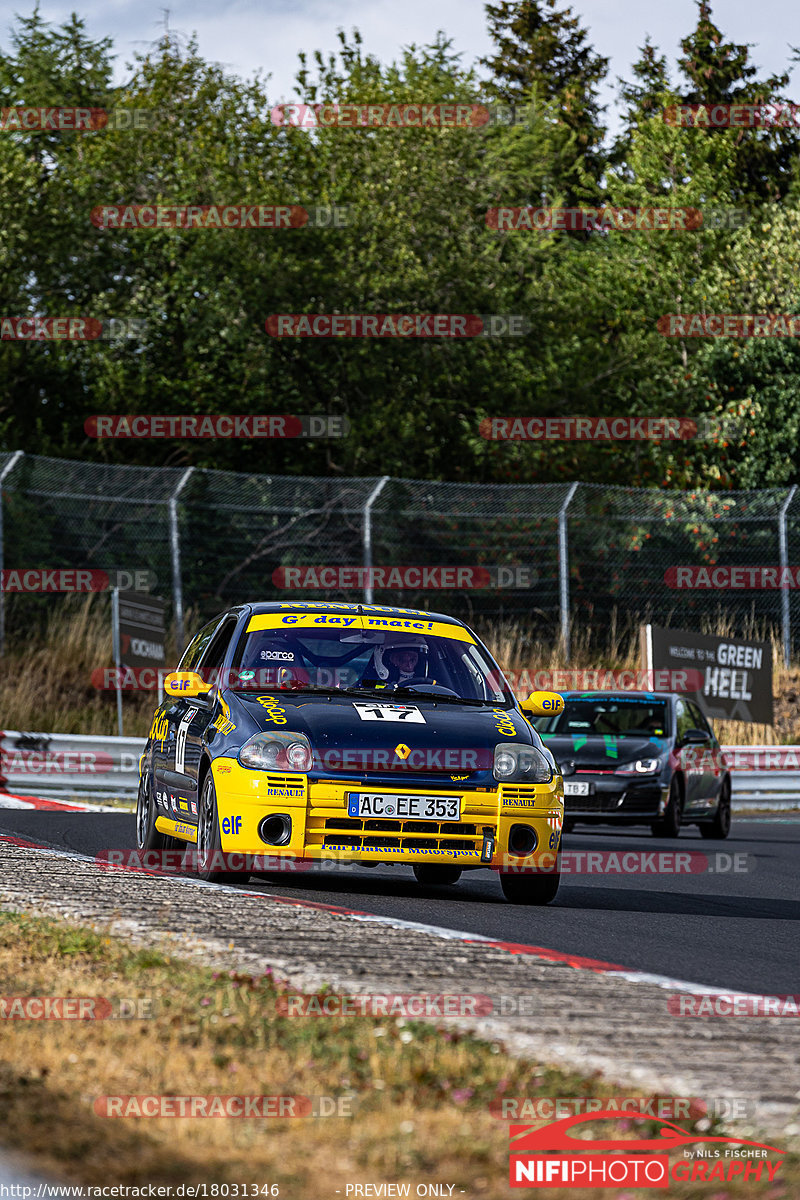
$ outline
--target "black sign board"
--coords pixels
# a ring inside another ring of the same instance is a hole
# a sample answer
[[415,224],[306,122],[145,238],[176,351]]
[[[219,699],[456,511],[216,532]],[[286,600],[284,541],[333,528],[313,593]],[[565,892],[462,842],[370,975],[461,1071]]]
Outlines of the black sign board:
[[708,718],[768,724],[773,724],[772,655],[770,644],[745,639],[703,634],[648,625],[642,627],[644,669],[649,671],[667,669],[673,672],[688,671],[691,679],[697,677],[698,691],[690,692]]
[[165,648],[165,600],[141,592],[119,591],[119,602],[120,664],[126,667],[158,667],[166,665]]

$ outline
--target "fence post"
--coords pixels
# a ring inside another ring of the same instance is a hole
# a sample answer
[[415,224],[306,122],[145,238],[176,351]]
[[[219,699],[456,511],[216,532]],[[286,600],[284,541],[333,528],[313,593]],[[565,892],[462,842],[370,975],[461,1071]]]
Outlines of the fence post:
[[182,476],[168,503],[170,543],[172,566],[174,610],[177,646],[179,655],[182,655],[184,647],[183,602],[177,505],[180,494],[195,468],[190,466]]
[[112,655],[114,660],[117,715],[119,737],[124,737],[121,679],[121,650],[120,627],[119,588],[115,587],[112,591],[111,596],[112,628]]
[[373,601],[373,590],[370,576],[372,565],[372,506],[390,478],[389,476],[383,476],[373,489],[366,501],[363,513],[363,558],[366,575],[364,591],[364,602],[370,605]]
[[0,656],[5,654],[5,609],[3,580],[4,558],[4,541],[2,487],[3,481],[23,455],[24,451],[18,450],[12,456],[0,472]]
[[[780,563],[782,570],[782,581],[786,578],[785,574],[788,563],[787,512],[798,486],[793,484],[786,499],[781,507],[779,515],[779,547]],[[791,636],[790,597],[788,588],[783,587],[781,599],[782,611],[782,636],[784,651],[784,665],[788,669],[790,660]]]
[[561,637],[566,662],[570,662],[570,628],[569,605],[569,576],[567,526],[567,510],[578,486],[578,482],[573,482],[559,511],[558,524],[559,591],[560,595]]

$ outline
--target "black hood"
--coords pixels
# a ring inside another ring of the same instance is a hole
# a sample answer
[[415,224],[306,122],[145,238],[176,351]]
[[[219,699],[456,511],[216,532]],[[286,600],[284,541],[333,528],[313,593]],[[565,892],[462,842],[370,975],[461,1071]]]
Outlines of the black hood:
[[565,736],[550,736],[543,738],[544,745],[550,750],[567,775],[572,774],[568,764],[575,763],[573,769],[588,769],[592,767],[607,771],[637,759],[654,758],[668,753],[668,739],[640,737],[615,738],[593,735],[587,737],[569,735]]
[[[404,760],[394,752],[399,745],[418,752],[414,760],[426,764],[423,770],[457,770],[466,763],[469,770],[491,769],[496,744],[506,741],[540,745],[538,737],[521,714],[512,710],[452,703],[435,704],[427,697],[402,696],[395,701],[388,695],[371,700],[366,696],[341,697],[334,694],[321,696],[275,692],[273,702],[287,719],[285,723],[276,723],[268,710],[253,697],[237,696],[255,723],[266,732],[281,730],[307,734],[315,754],[315,760],[335,767],[339,759],[336,752],[389,751],[388,763],[402,769]],[[390,704],[410,709],[412,715],[402,720],[374,716],[378,706],[385,711]],[[437,759],[435,751],[452,751],[455,757]],[[467,752],[476,752],[477,758],[469,757]],[[419,752],[426,752],[423,760]]]

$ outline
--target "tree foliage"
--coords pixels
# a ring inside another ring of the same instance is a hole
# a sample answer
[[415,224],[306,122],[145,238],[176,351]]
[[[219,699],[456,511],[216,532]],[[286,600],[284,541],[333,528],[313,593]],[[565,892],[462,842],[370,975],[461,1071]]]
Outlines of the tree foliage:
[[[787,448],[800,422],[796,342],[665,338],[657,326],[665,313],[798,312],[797,130],[680,128],[663,122],[663,109],[677,104],[781,101],[789,76],[760,77],[748,47],[727,42],[703,0],[696,27],[682,42],[676,83],[660,50],[647,41],[621,90],[623,130],[609,147],[598,95],[609,64],[592,46],[579,17],[553,0],[500,0],[486,9],[495,49],[484,81],[454,53],[446,34],[385,64],[366,51],[357,32],[341,35],[336,54],[299,56],[298,89],[308,103],[388,104],[512,102],[527,114],[521,123],[459,128],[302,128],[274,123],[268,81],[236,78],[169,33],[134,60],[124,87],[112,85],[112,44],[90,39],[77,15],[58,28],[35,14],[19,20],[0,62],[0,107],[66,105],[148,111],[148,128],[0,133],[0,316],[87,316],[142,321],[142,336],[92,343],[3,341],[0,351],[0,447],[73,457],[304,475],[389,475],[474,481],[596,481],[663,487],[731,487],[795,481],[798,470]],[[84,433],[85,418],[94,414],[329,413],[347,416],[352,433],[340,441],[96,441]],[[264,328],[271,313],[521,314],[530,325],[526,336],[462,339],[274,338]],[[480,420],[500,416],[620,416],[735,417],[737,429],[697,443],[498,442],[481,436]],[[350,220],[342,227],[271,230],[97,229],[89,215],[99,204],[347,206]],[[491,227],[488,209],[576,205],[739,210],[738,228],[712,223],[693,230],[547,232]]]

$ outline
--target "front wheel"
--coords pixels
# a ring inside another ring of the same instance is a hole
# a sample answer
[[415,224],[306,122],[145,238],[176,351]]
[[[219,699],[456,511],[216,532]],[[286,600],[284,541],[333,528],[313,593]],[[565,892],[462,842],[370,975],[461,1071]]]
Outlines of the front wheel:
[[213,778],[210,769],[203,783],[198,819],[197,850],[197,874],[204,881],[214,883],[227,884],[247,882],[249,872],[233,871],[224,869],[224,858],[222,854],[216,796]]
[[715,815],[712,821],[708,823],[703,823],[699,826],[702,837],[708,839],[723,840],[727,838],[730,832],[731,824],[731,789],[730,780],[726,779],[723,783]]
[[677,776],[673,776],[671,783],[668,802],[663,816],[651,824],[651,831],[654,836],[669,838],[678,838],[682,821],[682,796],[680,780]]
[[152,793],[149,777],[143,773],[140,777],[137,799],[136,818],[136,826],[137,846],[140,851],[162,851],[172,847],[172,838],[158,831],[155,824],[157,814],[155,800]]
[[413,872],[418,883],[423,886],[436,885],[452,885],[458,882],[462,874],[462,869],[455,866],[431,864],[413,865]]
[[549,904],[555,899],[560,883],[560,855],[559,853],[556,871],[518,875],[513,873],[500,872],[500,881],[503,894],[508,901],[516,904],[541,906]]

